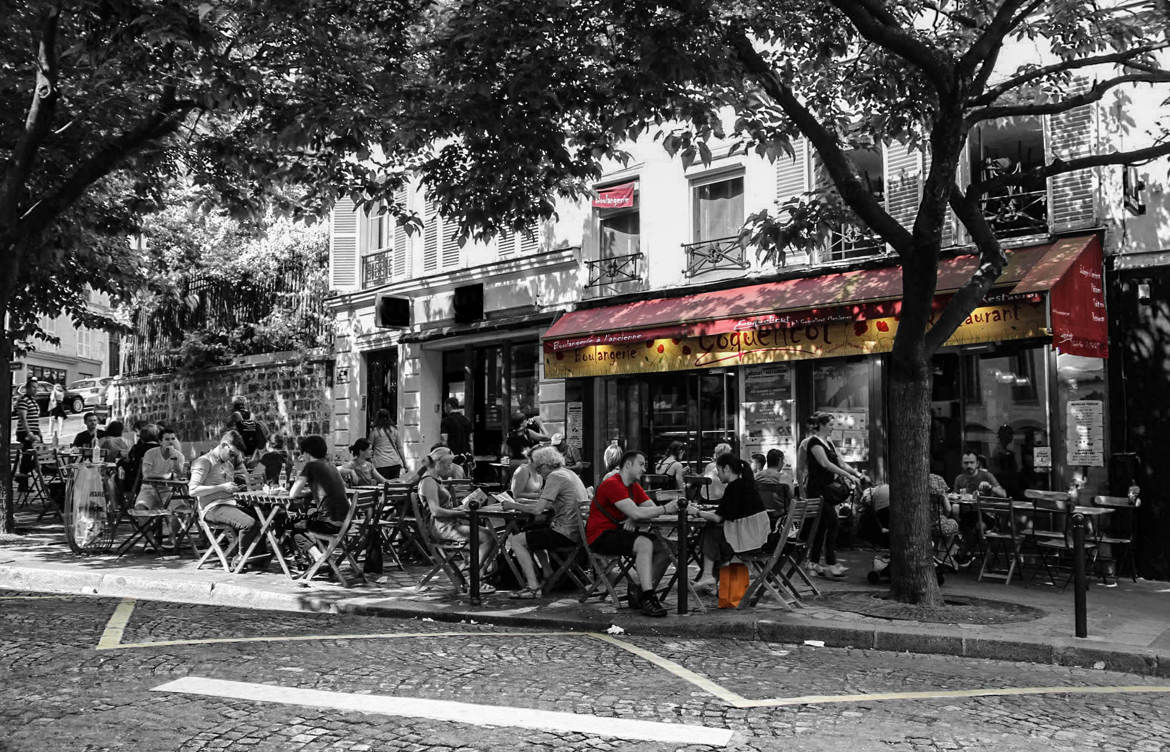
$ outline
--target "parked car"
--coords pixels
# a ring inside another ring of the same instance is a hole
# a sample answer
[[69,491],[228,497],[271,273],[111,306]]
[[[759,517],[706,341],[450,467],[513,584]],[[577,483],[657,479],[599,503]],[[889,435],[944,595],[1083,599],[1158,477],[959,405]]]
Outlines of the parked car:
[[[85,400],[82,394],[70,388],[66,388],[64,401],[67,412],[80,413],[85,410]],[[46,381],[37,381],[37,392],[35,397],[40,408],[42,418],[48,414],[48,404],[53,385]],[[14,409],[17,398],[24,394],[24,384],[12,387],[12,402]]]
[[86,378],[77,380],[68,385],[68,391],[76,392],[82,396],[85,405],[90,407],[105,406],[108,402],[108,392],[112,377],[100,377],[98,378]]

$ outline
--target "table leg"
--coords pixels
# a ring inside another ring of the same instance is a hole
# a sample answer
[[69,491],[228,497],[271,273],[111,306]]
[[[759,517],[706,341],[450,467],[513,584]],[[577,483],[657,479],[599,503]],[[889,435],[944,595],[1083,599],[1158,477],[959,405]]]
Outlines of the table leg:
[[266,539],[266,534],[269,532],[272,520],[277,516],[275,507],[267,518],[263,509],[259,507],[253,507],[261,526],[259,533],[253,539],[247,550],[243,554],[232,573],[240,573],[261,541]]

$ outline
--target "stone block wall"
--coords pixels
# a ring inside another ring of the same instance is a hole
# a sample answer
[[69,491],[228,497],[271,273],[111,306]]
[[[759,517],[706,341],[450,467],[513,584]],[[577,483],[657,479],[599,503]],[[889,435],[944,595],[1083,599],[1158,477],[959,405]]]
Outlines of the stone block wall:
[[213,444],[224,431],[230,416],[232,398],[238,394],[247,397],[254,416],[265,423],[270,432],[281,432],[293,438],[313,434],[329,437],[333,396],[333,361],[322,357],[307,358],[288,353],[252,357],[239,364],[208,369],[195,374],[178,374],[122,377],[116,380],[111,395],[111,417],[119,419],[127,417],[141,418],[175,427],[186,450],[201,452]]

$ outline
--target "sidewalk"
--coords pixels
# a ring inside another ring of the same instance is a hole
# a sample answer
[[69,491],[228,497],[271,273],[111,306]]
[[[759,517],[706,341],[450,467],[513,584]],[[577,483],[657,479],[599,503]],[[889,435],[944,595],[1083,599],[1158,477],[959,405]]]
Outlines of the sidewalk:
[[870,557],[866,551],[846,551],[841,558],[851,569],[843,581],[817,580],[826,597],[792,611],[770,604],[743,611],[714,609],[713,597],[704,598],[708,611],[677,616],[673,596],[665,604],[671,613],[664,619],[651,619],[596,599],[581,605],[572,593],[537,601],[509,601],[506,591],[484,597],[481,607],[470,607],[465,597],[457,597],[440,577],[425,591],[415,587],[421,571],[402,572],[393,567],[369,585],[347,589],[319,581],[307,586],[291,582],[274,566],[271,573],[231,575],[210,567],[197,571],[193,558],[141,556],[76,556],[67,548],[59,525],[38,527],[30,535],[0,537],[0,589],[107,596],[275,610],[333,612],[458,622],[465,620],[511,626],[604,632],[614,624],[630,634],[747,639],[791,643],[816,640],[830,646],[942,654],[1091,667],[1170,677],[1170,582],[1120,580],[1117,588],[1107,589],[1095,584],[1088,593],[1089,638],[1074,638],[1073,593],[1037,583],[1031,586],[976,582],[974,573],[949,574],[943,591],[949,600],[984,599],[1041,611],[1007,623],[932,624],[908,618],[876,618],[844,609],[873,604],[913,614],[913,610],[875,600],[886,588],[865,583]]

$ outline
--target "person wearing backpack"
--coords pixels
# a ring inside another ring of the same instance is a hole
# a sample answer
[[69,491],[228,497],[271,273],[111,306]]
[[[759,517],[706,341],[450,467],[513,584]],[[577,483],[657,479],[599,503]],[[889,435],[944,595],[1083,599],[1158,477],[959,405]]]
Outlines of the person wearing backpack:
[[676,440],[671,442],[667,449],[666,455],[657,464],[655,472],[660,475],[666,475],[673,479],[673,487],[678,490],[685,490],[686,465],[684,463],[687,451],[686,443]]
[[264,425],[253,417],[246,398],[242,396],[238,396],[233,399],[232,408],[231,424],[230,428],[237,431],[244,443],[245,455],[244,459],[245,465],[249,470],[255,467],[263,450],[267,447],[268,439],[268,433]]

